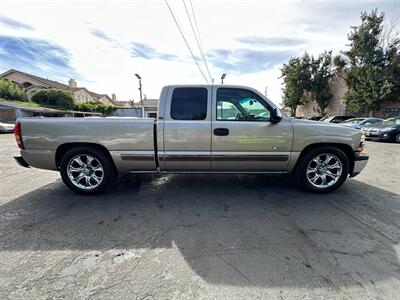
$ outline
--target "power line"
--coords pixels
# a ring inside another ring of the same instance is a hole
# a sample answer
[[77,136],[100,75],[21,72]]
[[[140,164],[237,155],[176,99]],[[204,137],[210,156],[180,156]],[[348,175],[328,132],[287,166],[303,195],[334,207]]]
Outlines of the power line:
[[185,43],[192,57],[196,64],[206,83],[209,83],[208,80],[202,70],[188,43],[182,31],[174,14],[167,0],[164,0],[172,16]]
[[196,26],[197,34],[199,38],[200,45],[203,52],[203,47],[200,34],[199,30],[196,16],[192,2],[192,0],[190,0],[191,10],[194,17],[195,25]]
[[[196,42],[201,54],[202,58],[207,70],[210,79],[212,82],[212,77],[210,73],[206,59],[204,55],[202,47],[199,41],[200,37],[200,35],[198,40],[198,38],[195,30],[191,19],[186,5],[185,0],[182,0],[183,3],[186,11],[187,16],[189,20],[191,28],[195,38]],[[198,32],[197,22],[191,0],[190,2],[194,20],[196,21],[196,25],[197,31]]]

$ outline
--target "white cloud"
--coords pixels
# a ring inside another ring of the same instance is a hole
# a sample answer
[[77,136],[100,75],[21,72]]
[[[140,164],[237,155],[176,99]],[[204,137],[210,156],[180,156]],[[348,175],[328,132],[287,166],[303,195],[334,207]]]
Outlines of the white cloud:
[[[149,97],[158,97],[162,85],[176,83],[200,83],[204,82],[189,54],[169,13],[164,1],[23,1],[2,1],[1,14],[9,24],[0,24],[0,36],[11,36],[45,40],[60,46],[69,52],[69,65],[78,75],[78,81],[93,91],[110,94],[115,92],[120,100],[138,99],[137,81],[133,74],[138,73],[142,76],[144,93]],[[276,103],[280,102],[281,91],[279,66],[290,56],[300,55],[306,50],[312,54],[332,49],[336,52],[345,48],[346,36],[350,26],[358,24],[360,11],[377,7],[393,16],[400,14],[400,9],[392,2],[376,2],[378,3],[323,1],[290,2],[248,1],[204,1],[192,0],[196,11],[204,48],[210,54],[218,50],[227,50],[231,54],[218,56],[221,61],[210,61],[211,72],[217,83],[222,72],[228,73],[225,82],[252,86],[263,92],[268,85],[268,96]],[[197,49],[184,8],[182,1],[168,0],[175,12],[193,50]],[[66,72],[65,81],[75,74]],[[18,26],[9,26],[13,19]],[[48,74],[49,79],[56,75]],[[234,68],[228,69],[233,62]]]

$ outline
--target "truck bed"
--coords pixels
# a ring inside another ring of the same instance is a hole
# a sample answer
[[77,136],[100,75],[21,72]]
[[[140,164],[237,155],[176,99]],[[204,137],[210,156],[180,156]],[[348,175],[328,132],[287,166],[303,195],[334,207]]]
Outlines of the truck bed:
[[126,152],[131,153],[154,153],[154,119],[118,118],[24,118],[19,120],[21,124],[24,144],[26,150],[22,150],[26,161],[32,166],[36,166],[39,156],[41,165],[37,167],[45,167],[42,164],[46,159],[53,169],[56,169],[55,160],[55,154],[58,147],[67,143],[94,143],[105,147],[111,154],[117,166],[120,164],[121,154]]

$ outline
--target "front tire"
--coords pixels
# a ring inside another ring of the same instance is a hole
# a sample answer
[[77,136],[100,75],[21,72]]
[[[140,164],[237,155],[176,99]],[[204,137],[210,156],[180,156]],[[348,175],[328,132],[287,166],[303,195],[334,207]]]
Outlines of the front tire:
[[349,172],[349,160],[344,152],[336,147],[325,146],[312,149],[302,156],[296,169],[297,177],[300,184],[308,191],[315,193],[328,193],[334,191],[344,183],[348,176]]
[[397,133],[394,138],[394,142],[399,143],[400,143],[400,133]]
[[60,174],[63,181],[69,189],[75,192],[86,195],[91,195],[103,192],[109,185],[115,177],[115,171],[114,166],[110,158],[102,151],[94,148],[86,147],[77,147],[66,152],[62,157],[60,163]]

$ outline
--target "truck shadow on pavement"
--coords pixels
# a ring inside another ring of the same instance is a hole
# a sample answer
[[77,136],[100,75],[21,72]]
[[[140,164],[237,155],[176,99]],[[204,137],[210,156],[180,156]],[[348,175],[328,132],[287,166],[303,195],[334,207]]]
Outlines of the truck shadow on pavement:
[[[316,195],[303,192],[296,187],[290,177],[235,175],[229,176],[191,175],[143,176],[122,179],[110,192],[98,196],[86,197],[71,193],[59,180],[0,206],[0,251],[41,251],[64,250],[101,251],[120,250],[120,255],[140,249],[178,249],[185,262],[197,274],[208,283],[245,286],[276,286],[313,288],[328,287],[334,290],[339,287],[356,286],[360,288],[374,286],[376,282],[391,279],[394,287],[400,280],[400,265],[394,248],[400,242],[400,204],[399,195],[350,179],[339,191],[326,195]],[[174,263],[163,254],[159,254],[167,263]]]

